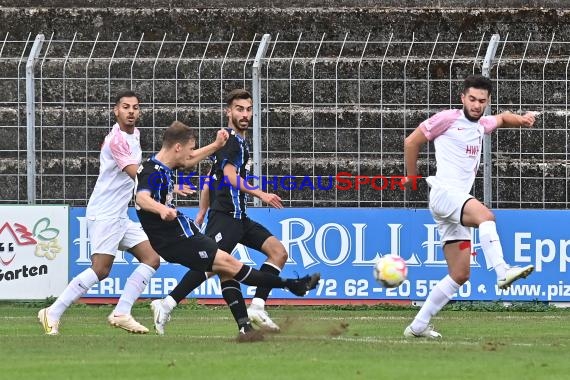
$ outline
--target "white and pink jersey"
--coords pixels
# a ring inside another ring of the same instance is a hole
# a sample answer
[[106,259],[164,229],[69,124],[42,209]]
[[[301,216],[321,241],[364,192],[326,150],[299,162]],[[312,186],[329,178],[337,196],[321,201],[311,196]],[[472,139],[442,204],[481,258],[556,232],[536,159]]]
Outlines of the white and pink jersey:
[[133,194],[134,181],[123,169],[129,164],[139,165],[142,158],[142,152],[140,144],[140,131],[135,127],[134,134],[128,134],[120,129],[119,125],[115,124],[110,132],[105,138],[100,155],[100,172],[94,189],[87,206],[86,213],[87,218],[99,220],[117,218],[127,218],[127,211],[129,202]]
[[483,116],[476,122],[469,121],[465,116],[463,109],[455,109],[439,112],[420,124],[420,128],[428,140],[434,141],[437,167],[436,175],[428,177],[427,181],[431,185],[435,184],[456,189],[463,192],[469,193],[473,185],[479,166],[481,154],[483,134],[488,134],[497,128],[497,119],[493,116]]

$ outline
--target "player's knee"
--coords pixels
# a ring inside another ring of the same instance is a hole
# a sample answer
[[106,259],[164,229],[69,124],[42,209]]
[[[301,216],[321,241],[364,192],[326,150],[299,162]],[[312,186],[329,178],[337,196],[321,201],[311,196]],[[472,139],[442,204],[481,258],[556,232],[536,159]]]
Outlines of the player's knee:
[[156,254],[150,256],[143,261],[143,263],[151,267],[156,270],[160,267],[160,257]]
[[481,216],[484,222],[485,221],[493,221],[493,223],[496,219],[494,213],[490,210],[486,209],[484,213]]
[[462,285],[468,281],[470,276],[470,272],[468,271],[462,271],[454,273],[451,276],[454,281],[459,285]]
[[283,244],[279,240],[274,237],[269,237],[266,241],[262,247],[262,251],[263,251],[271,262],[282,267],[288,259],[288,254]]
[[238,272],[242,264],[236,259],[225,251],[219,250],[216,254],[212,268],[213,271],[221,275],[226,275],[232,277]]
[[93,269],[93,270],[96,274],[99,280],[100,281],[101,281],[108,277],[110,273],[111,267],[105,266],[95,266],[91,268]]
[[271,261],[281,266],[285,264],[288,259],[288,254],[284,247],[282,247],[279,249],[274,251],[269,257]]
[[108,277],[110,273],[113,264],[114,258],[112,255],[95,253],[91,257],[91,261],[92,263],[91,268],[95,273],[100,281]]

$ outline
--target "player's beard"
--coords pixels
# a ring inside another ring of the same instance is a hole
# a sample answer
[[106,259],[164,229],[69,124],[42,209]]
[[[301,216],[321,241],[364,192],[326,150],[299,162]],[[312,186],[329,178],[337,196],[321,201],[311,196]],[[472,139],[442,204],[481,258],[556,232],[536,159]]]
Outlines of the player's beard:
[[236,119],[232,119],[233,124],[236,129],[241,132],[247,131],[249,127],[250,121],[249,119],[248,121],[245,127],[244,127],[240,124],[240,120],[245,120],[247,119],[242,119],[234,118]]
[[472,117],[469,113],[466,107],[463,107],[463,111],[465,116],[469,121],[473,122],[477,122],[483,115],[483,113],[482,113],[477,117]]

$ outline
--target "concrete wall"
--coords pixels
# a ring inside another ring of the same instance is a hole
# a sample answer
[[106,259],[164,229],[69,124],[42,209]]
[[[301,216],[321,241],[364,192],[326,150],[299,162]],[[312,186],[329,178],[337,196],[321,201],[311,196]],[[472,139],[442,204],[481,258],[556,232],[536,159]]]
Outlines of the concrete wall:
[[[220,39],[251,40],[255,34],[270,33],[294,41],[302,32],[304,40],[320,39],[324,32],[328,39],[342,39],[347,32],[351,39],[387,39],[390,35],[399,40],[434,41],[438,35],[441,40],[474,40],[485,34],[499,33],[513,41],[526,41],[531,34],[533,41],[549,41],[555,34],[558,41],[570,41],[570,9],[566,1],[503,1],[499,7],[492,1],[348,1],[305,0],[244,2],[240,1],[117,1],[24,0],[18,1],[0,0],[0,38],[8,33],[11,39],[25,39],[30,34],[44,33],[48,38],[71,40],[75,33],[78,40],[93,40],[98,32],[101,40],[116,40],[120,32],[123,40],[138,40],[144,32],[144,40],[161,40],[166,33],[168,40],[183,40],[188,33],[195,40]],[[358,110],[350,106],[342,108],[340,125],[337,112],[324,107],[315,111],[306,107],[295,108],[295,135],[287,128],[292,111],[287,108],[271,107],[267,114],[273,127],[264,138],[264,146],[268,145],[272,151],[308,151],[315,140],[311,127],[314,120],[323,131],[337,125],[344,131],[334,134],[326,133],[316,136],[315,149],[353,152],[367,143],[358,129],[357,112],[363,124],[400,126],[372,136],[383,140],[386,151],[400,151],[403,137],[426,116],[424,88],[411,89],[404,98],[401,82],[383,88],[385,96],[395,102],[380,113],[376,109]],[[92,186],[97,167],[97,145],[106,128],[108,113],[104,106],[85,108],[68,106],[65,116],[57,104],[65,90],[68,103],[85,99],[84,84],[73,85],[55,81],[44,85],[41,99],[47,104],[41,115],[45,124],[54,127],[45,131],[42,144],[44,150],[70,149],[66,155],[44,155],[44,173],[55,175],[41,180],[45,199],[57,199],[65,187],[67,199],[76,199],[71,203],[82,204]],[[384,173],[401,173],[403,169],[401,154],[384,155],[382,163],[375,157],[357,159],[355,155],[347,156],[335,164],[325,157],[314,159],[309,155],[295,155],[291,164],[289,155],[274,154],[268,159],[271,173],[284,174],[291,170],[296,174],[360,169],[364,173],[376,174],[382,164]],[[564,176],[557,157],[536,170],[536,159],[531,157],[522,164],[504,162],[499,174],[517,175],[524,169],[524,176]],[[275,103],[293,96],[297,101],[311,103],[312,93],[309,82],[293,87],[291,95],[287,83],[272,84],[272,98]],[[219,107],[184,109],[182,120],[194,125],[200,112],[202,123],[217,128],[219,123]],[[141,128],[165,127],[174,117],[173,106],[161,106],[141,120]],[[496,187],[501,194],[497,206],[512,206],[521,201],[519,182]],[[4,186],[0,186],[0,199],[25,199],[25,177],[17,187],[15,176]],[[0,173],[25,173],[24,155],[4,154]],[[25,148],[25,131],[21,131],[19,141],[15,141],[14,130],[0,127],[0,149],[16,144]],[[404,68],[399,56],[390,56],[383,69],[386,78],[401,78]],[[520,84],[507,82],[502,88],[502,103],[517,105]],[[544,95],[541,87],[531,82],[524,90],[526,104],[540,104]],[[69,131],[61,127],[64,116],[66,120],[85,120],[90,125],[103,125],[100,129]],[[567,59],[565,51],[554,52],[549,71],[564,73]],[[357,104],[355,82],[341,87],[340,94],[343,104]],[[425,62],[414,62],[413,57],[406,67],[409,78],[425,78]],[[202,102],[219,102],[219,82],[202,88]],[[335,52],[322,52],[331,61],[322,65],[319,75],[323,78],[334,78]],[[108,99],[107,83],[92,83],[89,96],[98,101]],[[316,102],[330,103],[334,88],[326,82],[317,91]],[[381,201],[366,205],[379,205],[387,201],[392,205],[404,205],[403,193],[385,193]],[[368,93],[371,103],[377,102],[378,87],[372,82],[365,82],[360,90],[365,100]],[[433,78],[445,78],[450,71],[450,63],[443,58],[433,69]],[[506,77],[511,73],[517,78],[521,62],[505,59],[502,67]],[[0,108],[4,119],[17,124],[18,113],[6,102]],[[538,61],[525,66],[525,75],[540,77],[545,63]],[[557,109],[551,109],[550,124],[564,133],[567,127],[565,117],[556,118]],[[46,62],[43,74],[47,77],[61,74],[62,66],[60,62]],[[558,150],[564,151],[565,136],[554,133],[545,137]],[[432,91],[431,103],[445,103],[449,97],[445,83],[442,92]],[[533,151],[539,152],[545,135],[538,134],[528,137]],[[162,99],[172,97],[172,88],[158,83],[155,93]],[[312,204],[312,193],[296,193],[295,205]],[[0,93],[18,95],[13,82],[1,81]],[[425,206],[425,187],[406,205]],[[140,82],[135,89],[147,100],[151,97],[148,83]],[[81,77],[84,66],[69,64],[67,68],[69,76]],[[138,66],[138,77],[152,77],[152,64]],[[311,64],[309,60],[295,68],[297,75],[310,75]],[[219,63],[204,68],[203,77],[219,75]],[[553,187],[554,197],[569,190],[564,179]],[[290,68],[273,64],[269,76],[281,76]],[[471,65],[453,71],[455,81],[470,73]],[[352,206],[358,194],[347,192],[338,196]],[[5,61],[1,70],[17,71],[18,61]],[[372,76],[379,67],[365,63],[360,69]],[[564,90],[549,82],[547,90],[560,97]],[[355,73],[358,65],[356,61],[342,66],[346,73]],[[536,194],[529,192],[538,202],[545,201],[542,189],[535,186]],[[157,150],[156,141],[143,140],[143,149]],[[229,64],[224,70],[240,72],[243,63]],[[93,64],[90,70],[106,75],[106,66]],[[361,192],[362,199],[373,201],[377,194]],[[516,142],[499,149],[509,151],[520,149]],[[171,75],[172,68],[163,66],[161,75]],[[401,103],[420,104],[399,111]],[[422,168],[433,167],[433,161],[422,160]],[[56,174],[64,172],[69,177],[65,184]],[[193,94],[180,92],[180,99],[190,98]],[[19,110],[20,120],[25,120],[25,108]],[[475,193],[481,198],[481,185],[479,181]],[[195,67],[183,75],[197,75]],[[552,207],[567,207],[564,200]],[[88,46],[79,55],[89,56]],[[204,134],[202,144],[209,136]]]
[[0,12],[0,31],[18,35],[25,35],[29,32],[51,34],[70,37],[76,32],[85,37],[101,32],[105,36],[116,36],[118,32],[123,32],[125,36],[139,36],[144,32],[147,38],[162,38],[164,33],[174,36],[183,36],[187,33],[205,37],[212,33],[223,36],[235,33],[241,38],[247,39],[255,33],[279,32],[283,35],[314,34],[343,35],[348,32],[354,35],[365,35],[369,32],[378,37],[394,33],[398,36],[410,37],[415,32],[419,38],[432,39],[437,33],[448,34],[455,37],[460,33],[479,35],[483,32],[509,34],[514,38],[525,37],[531,31],[536,39],[547,38],[555,31],[561,38],[569,33],[567,26],[570,19],[570,7],[567,1],[560,0],[532,1],[501,1],[498,7],[495,1],[410,0],[406,1],[358,1],[354,0],[334,1],[311,0],[273,1],[268,0],[251,2],[226,0],[222,1],[170,1],[164,0],[123,2],[115,0],[96,1],[47,0],[43,1],[29,0],[18,1],[2,0]]

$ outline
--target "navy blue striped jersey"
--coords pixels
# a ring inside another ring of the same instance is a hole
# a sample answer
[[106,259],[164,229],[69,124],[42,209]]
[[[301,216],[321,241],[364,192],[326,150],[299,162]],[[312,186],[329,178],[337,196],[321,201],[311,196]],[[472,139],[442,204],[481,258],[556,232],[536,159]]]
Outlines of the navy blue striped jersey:
[[[195,234],[198,230],[193,221],[179,211],[177,211],[177,218],[172,221],[166,221],[162,220],[159,214],[143,210],[137,205],[135,205],[137,214],[144,230],[147,235],[152,246],[157,250]],[[152,199],[169,207],[175,208],[172,202],[176,176],[174,170],[169,168],[153,156],[140,165],[137,174],[135,189],[137,193],[142,191],[150,193]]]
[[209,186],[215,192],[215,196],[210,198],[210,209],[230,214],[237,219],[243,219],[246,215],[247,194],[239,189],[231,186],[228,179],[224,177],[224,167],[228,164],[234,165],[237,175],[244,179],[248,176],[249,170],[251,163],[249,159],[249,148],[246,140],[230,128],[225,128],[228,131],[229,137],[224,147],[217,151],[213,157],[213,166],[210,173],[214,179],[214,183]]

